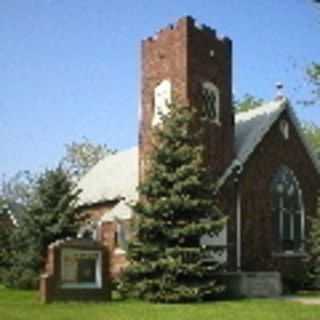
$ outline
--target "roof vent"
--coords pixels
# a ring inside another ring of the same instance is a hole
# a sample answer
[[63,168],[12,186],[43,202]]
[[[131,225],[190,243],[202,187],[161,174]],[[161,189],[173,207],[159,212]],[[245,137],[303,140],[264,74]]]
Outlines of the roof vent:
[[278,100],[280,100],[284,98],[284,86],[281,82],[277,82],[276,85],[276,95],[275,99]]

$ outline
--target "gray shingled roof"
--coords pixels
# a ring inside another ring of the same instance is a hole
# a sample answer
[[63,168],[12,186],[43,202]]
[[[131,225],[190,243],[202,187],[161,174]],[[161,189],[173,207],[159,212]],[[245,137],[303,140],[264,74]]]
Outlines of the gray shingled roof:
[[128,200],[133,200],[137,199],[137,194],[136,187],[138,183],[138,150],[137,146],[132,148],[106,157],[100,161],[79,181],[78,188],[82,191],[79,198],[79,205],[82,205],[96,203],[103,201],[124,198]]
[[265,134],[270,128],[276,119],[278,119],[283,110],[286,108],[287,104],[286,100],[277,100],[267,103],[266,103],[259,107],[249,111],[236,114],[235,121],[236,124],[235,129],[235,148],[236,158],[242,163],[244,163],[255,148],[257,144],[261,141]]
[[[125,198],[127,202],[136,200],[138,195],[136,189],[138,182],[138,148],[135,147],[118,153],[114,155],[108,156],[91,169],[80,181],[78,187],[83,190],[80,196],[79,205],[90,204],[108,200],[113,200],[119,198]],[[266,103],[255,109],[245,112],[238,113],[235,118],[235,145],[236,157],[221,179],[222,184],[231,172],[234,165],[239,164],[243,165],[271,127],[274,122],[278,119],[283,111],[287,109],[290,116],[297,129],[304,144],[314,163],[315,167],[319,169],[318,163],[303,135],[296,117],[286,98]]]

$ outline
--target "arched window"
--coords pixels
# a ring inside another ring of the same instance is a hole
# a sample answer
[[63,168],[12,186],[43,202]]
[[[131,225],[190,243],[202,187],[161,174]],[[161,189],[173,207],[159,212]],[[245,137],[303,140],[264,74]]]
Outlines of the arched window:
[[172,93],[171,82],[168,80],[163,80],[154,90],[154,113],[152,123],[153,126],[158,126],[161,122],[161,117],[164,115],[168,114],[169,110],[168,105],[172,104],[172,96],[171,98]]
[[289,168],[282,165],[273,177],[271,187],[273,219],[273,232],[275,249],[278,251],[299,251],[303,249],[304,233],[304,225],[305,221],[303,199],[301,190],[297,179],[293,173]]
[[209,120],[219,122],[220,100],[220,94],[218,89],[213,83],[209,82],[206,82],[202,84],[202,92],[203,108],[204,116],[208,118]]

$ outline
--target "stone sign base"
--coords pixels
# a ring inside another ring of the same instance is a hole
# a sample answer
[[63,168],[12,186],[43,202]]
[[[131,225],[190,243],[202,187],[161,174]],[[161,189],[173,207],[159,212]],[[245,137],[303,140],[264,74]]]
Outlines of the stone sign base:
[[226,272],[218,275],[218,279],[224,283],[226,287],[226,295],[230,297],[238,298],[245,297],[276,297],[281,296],[282,292],[282,286],[281,277],[279,272]]
[[40,293],[42,302],[47,303],[58,300],[63,301],[75,300],[88,301],[103,301],[110,300],[111,294],[111,282],[109,273],[109,257],[106,248],[97,242],[92,240],[82,239],[67,239],[57,241],[49,246],[48,253],[48,258],[46,268],[46,273],[41,275],[40,284]]

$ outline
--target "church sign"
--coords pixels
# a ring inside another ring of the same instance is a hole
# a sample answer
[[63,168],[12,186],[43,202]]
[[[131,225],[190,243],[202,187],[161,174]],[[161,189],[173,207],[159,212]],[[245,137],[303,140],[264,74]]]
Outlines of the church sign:
[[109,253],[107,249],[96,241],[87,239],[69,239],[57,241],[49,246],[47,263],[46,268],[46,273],[41,275],[40,292],[42,301],[47,303],[52,301],[59,300],[68,301],[66,300],[105,301],[110,299],[110,290],[111,286],[109,265]]
[[77,249],[63,248],[61,254],[61,284],[63,288],[101,288],[101,251],[92,251]]

